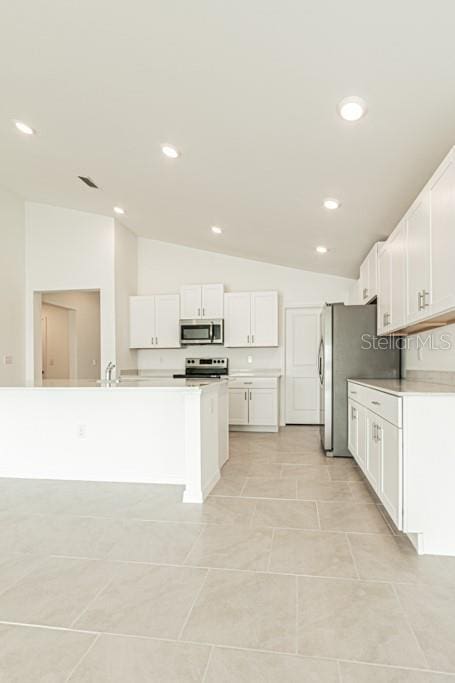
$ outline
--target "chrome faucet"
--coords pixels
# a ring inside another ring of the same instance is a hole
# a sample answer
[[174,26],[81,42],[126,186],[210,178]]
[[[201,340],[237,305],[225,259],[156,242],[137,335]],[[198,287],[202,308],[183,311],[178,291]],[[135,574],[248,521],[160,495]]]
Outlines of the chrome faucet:
[[105,381],[108,382],[112,382],[112,373],[116,366],[111,360],[106,367],[105,372]]

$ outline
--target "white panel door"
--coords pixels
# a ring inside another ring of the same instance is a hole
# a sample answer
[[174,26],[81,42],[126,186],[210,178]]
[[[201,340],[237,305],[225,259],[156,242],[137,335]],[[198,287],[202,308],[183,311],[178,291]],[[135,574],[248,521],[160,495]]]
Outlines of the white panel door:
[[139,296],[137,297],[130,297],[130,348],[155,348],[155,296]]
[[249,425],[254,426],[275,426],[277,423],[277,393],[276,389],[249,389]]
[[180,290],[180,317],[183,319],[197,319],[201,317],[202,313],[202,289],[201,285],[183,285]]
[[251,345],[256,346],[265,347],[278,345],[278,295],[276,291],[268,292],[251,292]]
[[390,253],[391,263],[391,290],[390,294],[391,304],[391,329],[399,329],[405,325],[406,317],[406,256],[405,249],[406,227],[406,218],[399,225],[387,243],[387,247]]
[[312,307],[286,309],[286,424],[318,424],[320,420],[320,386],[318,372],[318,352],[320,340],[320,317],[321,309]]
[[162,348],[174,348],[180,346],[179,337],[179,295],[170,294],[172,295],[155,295],[155,346]]
[[232,388],[228,390],[229,396],[229,424],[234,425],[248,425],[249,411],[249,393],[247,389],[238,389]]
[[210,284],[202,286],[202,318],[207,319],[223,319],[224,288],[224,284]]
[[251,295],[248,291],[241,293],[231,293],[225,294],[225,307],[225,346],[230,347],[245,347],[251,345]]
[[455,155],[453,151],[436,175],[430,186],[431,234],[432,288],[432,302],[431,313],[439,313],[449,309],[455,308],[455,271],[454,266],[455,244]]
[[431,304],[430,277],[430,251],[431,245],[430,236],[430,221],[429,192],[425,189],[407,214],[407,237],[406,246],[407,268],[407,322],[412,322],[428,315],[428,308]]
[[381,471],[379,496],[387,511],[398,528],[402,529],[402,438],[402,434],[401,430],[385,420],[381,420],[378,429],[378,435],[381,458]]

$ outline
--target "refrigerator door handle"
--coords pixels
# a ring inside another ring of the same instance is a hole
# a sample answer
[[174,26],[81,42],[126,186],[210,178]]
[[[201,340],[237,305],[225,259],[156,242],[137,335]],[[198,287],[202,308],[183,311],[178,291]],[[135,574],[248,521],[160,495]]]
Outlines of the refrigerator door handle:
[[321,339],[319,347],[318,358],[318,370],[319,378],[321,386],[323,385],[323,339]]

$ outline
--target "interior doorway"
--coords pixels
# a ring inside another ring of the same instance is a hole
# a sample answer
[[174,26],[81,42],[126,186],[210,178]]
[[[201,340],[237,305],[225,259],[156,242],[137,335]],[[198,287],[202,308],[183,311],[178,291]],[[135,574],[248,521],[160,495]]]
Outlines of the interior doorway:
[[40,293],[40,332],[39,357],[42,381],[63,380],[95,380],[100,378],[100,291],[82,291],[73,291],[45,292]]
[[311,306],[304,306],[297,308],[287,308],[285,316],[286,341],[285,345],[286,387],[285,420],[286,424],[320,424],[320,392],[318,370],[318,352],[320,340],[320,321],[321,307]]

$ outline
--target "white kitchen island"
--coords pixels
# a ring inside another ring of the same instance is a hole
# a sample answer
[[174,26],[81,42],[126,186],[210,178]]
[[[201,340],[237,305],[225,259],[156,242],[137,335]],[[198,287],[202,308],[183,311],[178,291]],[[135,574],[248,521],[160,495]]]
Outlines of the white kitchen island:
[[161,378],[147,381],[131,380],[106,385],[93,382],[79,382],[63,381],[41,386],[0,387],[0,477],[119,482],[135,482],[185,485],[183,502],[201,503],[219,479],[221,468],[228,456],[228,410],[227,381],[192,381]]

